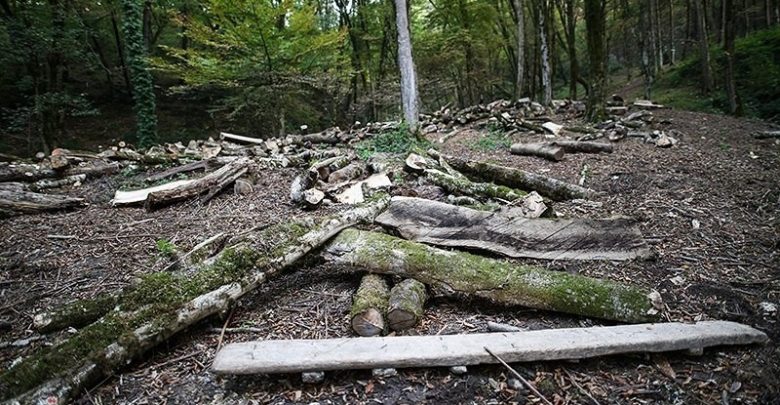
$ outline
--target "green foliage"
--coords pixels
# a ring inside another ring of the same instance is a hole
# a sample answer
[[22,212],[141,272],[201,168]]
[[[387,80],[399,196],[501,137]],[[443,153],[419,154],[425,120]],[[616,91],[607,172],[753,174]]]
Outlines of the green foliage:
[[481,134],[480,138],[473,142],[472,147],[477,150],[484,151],[506,150],[511,146],[512,142],[511,138],[506,133],[499,129],[491,129],[486,133]]
[[124,14],[123,30],[126,42],[127,59],[133,91],[133,97],[137,123],[137,136],[138,142],[141,147],[151,146],[157,142],[157,120],[154,87],[154,80],[149,69],[145,42],[143,34],[143,2],[138,0],[121,0]]
[[407,124],[401,123],[397,129],[379,134],[369,139],[359,142],[355,147],[357,155],[362,159],[367,160],[376,153],[405,154],[414,151],[418,152],[427,150],[431,145],[429,141],[419,139],[410,132]]
[[[737,92],[743,103],[745,111],[748,115],[769,119],[780,116],[780,26],[754,33],[735,41],[735,77]],[[714,92],[711,98],[703,97],[693,85],[700,80],[700,63],[698,57],[693,57],[683,61],[659,80],[654,96],[658,102],[682,109],[710,112],[724,112],[727,108],[727,101],[725,91]],[[722,80],[725,76],[725,67],[726,59],[722,47],[715,46],[711,48],[713,71]]]
[[177,249],[175,245],[171,242],[165,239],[160,239],[156,241],[156,248],[159,253],[165,256],[171,257],[175,254]]

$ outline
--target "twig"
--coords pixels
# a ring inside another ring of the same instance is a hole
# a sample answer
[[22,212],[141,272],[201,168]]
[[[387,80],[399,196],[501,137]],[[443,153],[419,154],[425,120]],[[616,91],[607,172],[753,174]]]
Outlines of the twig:
[[225,333],[225,331],[228,325],[231,320],[234,310],[234,307],[230,312],[224,324],[219,337],[216,351],[219,351],[222,345]]
[[566,374],[570,380],[580,391],[582,393],[588,397],[595,405],[600,405],[600,403],[586,390],[576,381],[572,375],[568,370],[564,368],[563,370]]
[[217,234],[198,244],[185,254],[178,258],[172,263],[167,266],[163,271],[168,271],[172,268],[180,263],[182,263],[192,255],[196,252],[217,240],[225,235],[225,234],[221,232]]
[[538,397],[545,403],[548,405],[553,405],[550,401],[537,390],[535,386],[528,381],[523,377],[513,368],[497,355],[495,354],[486,347],[484,347],[485,351],[497,360],[504,366],[516,377],[524,384]]

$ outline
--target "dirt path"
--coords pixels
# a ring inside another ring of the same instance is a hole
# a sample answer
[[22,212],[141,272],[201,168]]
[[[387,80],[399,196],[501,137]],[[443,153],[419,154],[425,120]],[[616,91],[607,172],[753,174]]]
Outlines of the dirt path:
[[[634,217],[658,254],[656,261],[621,263],[536,262],[556,269],[629,282],[657,289],[666,301],[670,320],[728,319],[746,323],[767,332],[772,340],[769,346],[708,351],[700,358],[674,354],[622,356],[576,362],[517,365],[518,370],[536,385],[547,398],[556,403],[590,403],[583,390],[604,403],[718,403],[724,400],[746,403],[780,403],[779,315],[761,309],[762,301],[780,306],[780,147],[771,140],[755,141],[748,135],[766,124],[698,113],[663,111],[655,113],[658,129],[673,128],[684,134],[678,147],[664,150],[629,139],[620,143],[611,155],[570,155],[562,162],[554,163],[535,158],[511,156],[505,149],[476,150],[481,132],[468,132],[441,146],[448,153],[499,162],[577,182],[586,164],[589,169],[585,184],[605,194],[595,199],[598,204],[558,203],[554,208],[564,216],[602,218],[618,215]],[[226,318],[210,320],[160,347],[158,351],[81,398],[82,403],[447,403],[524,403],[532,397],[499,366],[473,367],[466,376],[451,375],[447,369],[401,370],[397,377],[377,379],[364,372],[330,372],[322,385],[303,385],[298,375],[217,378],[208,372],[223,325],[259,327],[258,333],[227,333],[223,343],[256,339],[349,337],[348,314],[351,294],[359,280],[327,266],[315,266],[287,275],[247,297]],[[185,249],[221,231],[244,229],[304,213],[287,203],[293,170],[270,171],[259,191],[247,197],[224,194],[204,207],[192,202],[148,214],[136,208],[112,209],[106,199],[119,184],[136,180],[119,176],[88,183],[72,192],[90,198],[93,206],[77,212],[18,217],[0,222],[0,342],[29,336],[32,316],[36,311],[105,290],[121,288],[139,275],[161,269],[166,263],[155,247],[156,240],[170,240]],[[480,301],[433,300],[421,324],[409,334],[446,334],[483,332],[487,320],[506,322],[529,329],[595,325],[596,321],[520,308],[499,308]],[[69,334],[64,332],[22,348],[0,349],[0,360],[5,368],[17,358]]]

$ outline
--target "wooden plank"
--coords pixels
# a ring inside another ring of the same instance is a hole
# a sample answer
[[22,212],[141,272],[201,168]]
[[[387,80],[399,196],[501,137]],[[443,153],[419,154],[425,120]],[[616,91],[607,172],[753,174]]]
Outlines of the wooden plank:
[[626,260],[652,257],[652,252],[644,241],[640,232],[628,219],[547,219],[509,218],[498,213],[482,211],[419,198],[394,197],[388,209],[376,219],[377,223],[395,230],[405,239],[440,246],[479,249],[516,258],[529,258],[555,260]]
[[211,370],[219,374],[294,373],[309,371],[446,366],[463,366],[496,363],[495,359],[485,351],[486,347],[507,362],[524,362],[579,359],[626,353],[663,352],[705,348],[714,346],[764,343],[769,339],[764,333],[746,325],[724,321],[705,321],[694,324],[674,323],[644,324],[582,328],[555,329],[507,333],[488,333],[457,335],[375,337],[369,338],[346,338],[315,340],[275,340],[235,343],[227,345],[217,353]]

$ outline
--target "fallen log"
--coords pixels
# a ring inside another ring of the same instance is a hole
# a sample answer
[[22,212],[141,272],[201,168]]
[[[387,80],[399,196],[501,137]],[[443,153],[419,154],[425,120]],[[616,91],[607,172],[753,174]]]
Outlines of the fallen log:
[[586,188],[549,177],[514,168],[497,165],[490,163],[443,155],[442,157],[454,168],[468,175],[491,180],[495,183],[509,187],[527,190],[533,190],[555,201],[561,201],[581,198],[585,199],[593,196],[596,192]]
[[70,327],[80,328],[94,322],[112,310],[119,302],[119,295],[114,293],[105,293],[89,299],[79,300],[56,309],[49,311],[40,313],[35,315],[33,321],[33,326],[39,333],[47,333],[64,329]]
[[376,222],[395,231],[405,239],[441,246],[483,250],[515,258],[528,258],[554,260],[627,260],[653,257],[652,252],[644,241],[640,232],[628,219],[609,219],[605,220],[583,219],[508,218],[498,213],[487,212],[425,199],[394,196],[387,210],[378,216]]
[[422,317],[427,296],[425,285],[413,279],[407,279],[391,288],[387,312],[388,326],[395,331],[401,331],[415,326]]
[[158,190],[148,193],[144,205],[146,210],[150,211],[176,202],[202,195],[201,202],[206,202],[223,189],[248,172],[252,161],[248,158],[239,158],[234,160],[217,170],[208,174],[201,178],[192,180],[182,184],[177,187],[169,189]]
[[462,175],[455,175],[435,169],[426,169],[425,172],[427,177],[432,183],[441,187],[451,193],[463,194],[480,197],[497,198],[509,201],[513,201],[523,197],[528,193],[523,191],[514,189],[504,186],[491,183],[486,183],[474,182]]
[[354,295],[350,313],[351,325],[354,332],[361,336],[367,337],[380,335],[386,328],[384,320],[389,296],[389,287],[383,277],[375,274],[366,274],[362,279],[359,287]]
[[536,266],[520,265],[462,252],[448,251],[374,232],[347,229],[341,232],[324,250],[324,257],[331,262],[378,273],[416,279],[442,293],[454,295],[473,295],[506,305],[517,305],[590,317],[634,323],[657,320],[662,306],[661,297],[657,292],[609,281],[561,272],[550,271]]
[[9,403],[38,403],[52,396],[64,403],[75,397],[79,392],[98,383],[160,343],[207,317],[227,310],[233,302],[318,248],[342,230],[362,222],[370,222],[386,206],[388,199],[381,195],[371,203],[307,226],[307,222],[285,223],[248,234],[214,258],[207,260],[199,271],[193,274],[174,275],[168,272],[153,273],[145,276],[140,283],[123,293],[118,306],[102,318],[57,345],[44,348],[5,371],[0,377],[0,399],[7,399]]
[[95,177],[103,175],[116,173],[121,166],[117,163],[108,163],[98,160],[79,166],[72,166],[61,172],[54,170],[48,166],[32,164],[14,164],[0,165],[0,182],[17,181],[35,181],[46,178],[51,178],[66,177],[83,174],[89,177]]
[[364,173],[363,165],[359,163],[352,163],[331,173],[328,178],[328,182],[335,185],[347,182],[359,177]]
[[753,134],[753,138],[758,139],[780,139],[780,131],[774,130],[776,131],[760,131]]
[[195,181],[194,179],[190,179],[186,180],[178,180],[160,185],[137,190],[117,190],[111,202],[112,206],[126,206],[145,202],[149,195],[152,193],[168,190],[172,190],[189,184]]
[[86,179],[87,176],[84,174],[78,174],[56,179],[43,179],[39,180],[34,183],[30,184],[29,188],[33,191],[38,191],[46,189],[62,187],[67,186],[71,186],[77,183],[83,183]]
[[85,206],[87,202],[82,198],[78,198],[61,195],[47,194],[43,194],[29,191],[19,190],[0,189],[0,215],[5,216],[36,213],[48,211],[71,209]]
[[527,156],[535,156],[544,158],[553,161],[559,161],[563,159],[565,154],[563,148],[550,145],[545,143],[516,143],[511,146],[510,150],[512,154]]
[[549,145],[560,147],[567,153],[613,153],[613,145],[609,143],[583,141],[563,140],[555,140]]
[[436,336],[399,336],[370,338],[345,338],[310,340],[271,340],[234,343],[225,346],[216,355],[211,371],[219,374],[239,374],[294,373],[315,370],[340,370],[390,368],[464,366],[484,364],[494,364],[498,362],[485,348],[509,363],[584,359],[626,353],[657,353],[718,346],[760,344],[768,341],[767,334],[746,325],[724,321],[704,321],[693,324],[668,323],[556,329],[502,333],[488,333]]
[[262,145],[265,145],[266,140],[262,139],[233,134],[225,132],[220,132],[220,139],[224,140],[226,139],[232,141]]
[[236,160],[236,157],[230,156],[224,157],[206,159],[170,168],[161,172],[150,175],[144,180],[147,182],[153,182],[162,180],[180,174],[187,173],[198,170],[206,170],[221,167],[230,162]]

